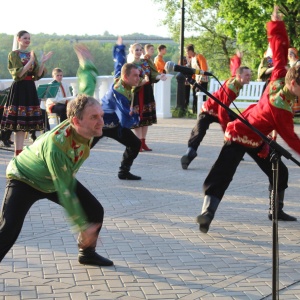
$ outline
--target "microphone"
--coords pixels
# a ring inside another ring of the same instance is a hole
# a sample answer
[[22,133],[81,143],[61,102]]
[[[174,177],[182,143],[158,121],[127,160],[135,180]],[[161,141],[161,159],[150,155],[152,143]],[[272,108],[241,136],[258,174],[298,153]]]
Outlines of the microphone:
[[213,74],[202,70],[199,70],[175,64],[174,62],[169,61],[165,63],[165,68],[164,68],[167,73],[178,72],[180,72],[186,75],[195,75],[193,74],[200,75],[213,76]]

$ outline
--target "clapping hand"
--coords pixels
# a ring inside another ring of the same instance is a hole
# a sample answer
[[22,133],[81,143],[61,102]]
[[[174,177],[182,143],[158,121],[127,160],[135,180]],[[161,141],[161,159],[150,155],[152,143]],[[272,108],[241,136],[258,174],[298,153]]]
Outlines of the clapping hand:
[[35,61],[35,58],[34,51],[31,51],[30,54],[30,60],[29,60],[31,65],[33,66]]
[[44,63],[52,57],[53,53],[51,50],[50,52],[49,52],[46,54],[42,53],[44,54],[42,54],[41,63]]
[[33,63],[35,61],[35,57],[33,49],[30,53],[30,59]]

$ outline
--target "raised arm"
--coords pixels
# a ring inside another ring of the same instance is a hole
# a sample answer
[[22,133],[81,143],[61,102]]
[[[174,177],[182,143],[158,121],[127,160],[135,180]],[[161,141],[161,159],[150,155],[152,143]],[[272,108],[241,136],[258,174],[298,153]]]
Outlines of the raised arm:
[[113,58],[115,63],[114,64],[114,74],[115,78],[116,78],[120,77],[121,73],[121,69],[122,67],[126,62],[126,57],[125,50],[126,48],[124,44],[123,45],[122,37],[118,37],[116,44],[113,49]]
[[281,78],[285,77],[287,71],[286,66],[288,62],[288,55],[289,41],[287,33],[284,22],[282,20],[282,16],[279,12],[279,6],[274,6],[273,12],[271,16],[271,21],[267,23],[267,28],[268,38],[273,54],[273,61],[274,69],[271,76],[271,81]]

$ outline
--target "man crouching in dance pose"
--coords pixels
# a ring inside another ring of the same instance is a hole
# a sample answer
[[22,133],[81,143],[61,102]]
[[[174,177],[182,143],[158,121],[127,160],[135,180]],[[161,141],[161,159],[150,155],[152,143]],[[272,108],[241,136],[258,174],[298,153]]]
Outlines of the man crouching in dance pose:
[[76,225],[79,232],[78,241],[79,253],[78,257],[79,263],[103,266],[111,266],[113,262],[97,254],[95,250],[98,236],[103,222],[104,211],[102,206],[94,196],[73,176],[90,154],[90,147],[93,137],[102,135],[103,121],[103,111],[99,102],[95,99],[86,95],[79,95],[67,105],[67,119],[52,130],[40,136],[32,145],[25,147],[21,154],[10,161],[6,173],[8,180],[3,200],[0,218],[0,262],[16,241],[20,232],[27,213],[32,205],[37,201],[45,198],[60,205],[65,208],[71,221]]
[[[125,52],[125,47],[122,43],[122,39],[120,36],[114,48],[115,66],[115,81],[101,100],[104,113],[104,120],[103,135],[94,138],[91,147],[92,149],[98,141],[104,137],[112,138],[122,144],[126,147],[118,174],[118,178],[122,180],[139,180],[142,178],[131,173],[130,170],[134,160],[138,156],[141,146],[141,142],[130,128],[139,122],[139,115],[131,110],[132,98],[133,98],[132,91],[133,86],[137,86],[145,82],[140,81],[138,68],[132,64],[125,64],[126,59]],[[73,46],[78,57],[80,66],[77,73],[79,81],[79,92],[86,94],[93,95],[96,87],[96,79],[97,69],[93,62],[92,56],[86,45],[81,44]]]
[[[300,97],[300,67],[292,67],[287,73],[286,68],[287,62],[287,54],[289,46],[288,38],[284,23],[281,16],[278,12],[278,8],[276,5],[272,14],[272,21],[267,23],[268,38],[273,52],[274,69],[272,73],[271,80],[264,93],[258,103],[250,106],[242,113],[244,118],[253,126],[266,136],[275,130],[291,148],[300,154],[300,140],[294,131],[292,106],[296,96]],[[249,154],[268,177],[270,186],[268,190],[272,191],[273,178],[272,175],[272,163],[270,159],[271,152],[268,145],[264,143],[260,136],[253,131],[239,119],[228,123],[225,133],[225,143],[218,158],[204,182],[203,189],[205,195],[201,214],[197,218],[197,223],[199,223],[201,232],[207,233],[218,206],[235,173],[238,166],[245,153]],[[288,169],[281,160],[279,166],[278,190],[277,199],[275,199],[279,204],[278,219],[285,221],[296,221],[296,219],[283,211],[284,192],[288,185]],[[271,221],[272,219],[271,207],[268,216]]]
[[[227,111],[215,101],[211,98],[208,98],[203,104],[201,113],[199,115],[196,124],[192,130],[190,137],[188,141],[188,148],[186,152],[181,159],[181,164],[183,169],[187,169],[189,165],[197,155],[197,151],[211,123],[215,122],[220,124],[224,132],[228,122],[232,120]],[[240,91],[244,85],[249,83],[251,76],[251,71],[248,67],[244,66],[240,67],[236,70],[236,76],[230,78],[224,82],[224,83],[213,95],[228,107],[238,96]]]

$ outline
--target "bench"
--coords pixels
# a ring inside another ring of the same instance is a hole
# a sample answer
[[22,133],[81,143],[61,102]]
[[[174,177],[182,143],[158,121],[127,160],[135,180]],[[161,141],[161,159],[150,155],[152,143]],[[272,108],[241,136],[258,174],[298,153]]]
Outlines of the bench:
[[[234,102],[235,106],[231,103],[230,108],[234,108],[237,107],[238,109],[242,109],[246,108],[250,105],[256,103],[260,98],[262,94],[263,88],[265,84],[265,82],[260,82],[252,81],[248,83],[250,84],[245,84],[241,90],[240,91],[239,95]],[[220,85],[216,79],[212,78],[210,81],[209,86],[209,93],[213,94],[215,92],[220,88]],[[202,106],[204,93],[200,92],[196,95],[198,96],[197,109],[197,114],[199,115]],[[225,83],[221,80],[221,84]]]

